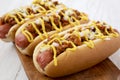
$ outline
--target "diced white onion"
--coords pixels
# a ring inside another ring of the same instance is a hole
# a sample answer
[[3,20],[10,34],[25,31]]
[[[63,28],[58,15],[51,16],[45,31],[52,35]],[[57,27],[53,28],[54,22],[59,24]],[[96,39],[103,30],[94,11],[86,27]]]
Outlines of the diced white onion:
[[83,27],[81,29],[82,31],[86,29],[87,28]]
[[61,9],[62,11],[63,9],[62,5],[57,5],[56,8],[56,13],[60,13]]
[[73,14],[73,12],[70,8],[69,10],[66,10],[65,13],[68,17],[69,16]]
[[64,37],[65,39],[69,37],[71,35],[67,33],[67,34],[64,35]]
[[32,5],[32,8],[35,13],[37,11],[39,7],[35,5]]
[[64,20],[68,20],[70,18],[68,16],[64,16]]
[[94,26],[89,27],[92,29],[94,29]]
[[51,6],[53,3],[51,2],[49,2],[46,4]]
[[23,12],[27,14],[26,9],[22,9]]
[[84,33],[85,32],[81,32],[79,33],[81,37],[85,36]]
[[24,15],[22,16],[27,16],[27,14],[25,13],[21,13]]
[[91,32],[89,36],[88,36],[90,40],[94,39],[95,37],[95,33],[93,32]]
[[31,18],[25,18],[26,21],[30,19]]
[[39,25],[40,23],[41,25],[41,22],[38,18],[37,20],[36,18],[35,23]]
[[106,28],[109,29],[111,27],[108,25],[106,25]]
[[53,42],[52,45],[56,47],[60,45],[59,44],[55,42]]
[[48,22],[49,20],[49,18],[45,16],[41,17],[46,21]]

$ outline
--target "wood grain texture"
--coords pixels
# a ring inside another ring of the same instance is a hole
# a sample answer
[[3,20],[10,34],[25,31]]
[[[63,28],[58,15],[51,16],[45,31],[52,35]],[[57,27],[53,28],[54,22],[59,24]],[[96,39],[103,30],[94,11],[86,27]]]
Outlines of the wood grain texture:
[[29,79],[30,80],[119,80],[120,74],[120,70],[117,69],[109,59],[107,59],[100,63],[95,66],[88,69],[80,72],[78,73],[77,73],[67,76],[59,78],[55,78],[53,79],[48,77],[44,75],[43,75],[37,71],[33,64],[32,58],[24,55],[22,55],[19,51],[17,52],[20,59],[24,67],[26,73]]

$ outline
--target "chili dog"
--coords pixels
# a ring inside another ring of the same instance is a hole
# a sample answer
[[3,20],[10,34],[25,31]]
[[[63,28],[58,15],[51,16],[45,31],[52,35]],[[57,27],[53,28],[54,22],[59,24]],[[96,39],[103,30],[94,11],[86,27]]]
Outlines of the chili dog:
[[0,17],[0,39],[4,40],[5,41],[14,41],[14,38],[16,30],[24,23],[38,16],[40,16],[44,14],[49,10],[57,9],[56,8],[57,5],[58,7],[62,5],[62,6],[66,7],[62,4],[57,2],[58,1],[44,0],[36,0],[38,1],[34,1],[33,4],[29,5],[31,6],[22,7],[18,9],[12,10],[14,11],[9,12],[2,17]]
[[89,20],[86,14],[81,12],[79,12],[76,10],[68,8],[60,8],[62,9],[58,9],[53,11],[53,10],[45,15],[35,19],[36,20],[30,21],[31,22],[25,24],[20,27],[16,33],[15,38],[15,42],[16,46],[22,54],[29,55],[31,56],[33,53],[34,48],[39,42],[43,40],[49,36],[50,36],[56,32],[59,32],[75,25],[86,23],[89,21]]
[[120,35],[117,30],[113,29],[112,27],[107,24],[103,22],[104,23],[97,21],[99,22],[97,22],[94,21],[87,24],[79,26],[74,27],[64,31],[58,34],[55,34],[47,39],[44,40],[37,45],[34,51],[33,58],[33,60],[34,64],[38,71],[50,77],[59,77],[75,73],[93,66],[107,58],[109,56],[117,50],[119,49],[120,45]]

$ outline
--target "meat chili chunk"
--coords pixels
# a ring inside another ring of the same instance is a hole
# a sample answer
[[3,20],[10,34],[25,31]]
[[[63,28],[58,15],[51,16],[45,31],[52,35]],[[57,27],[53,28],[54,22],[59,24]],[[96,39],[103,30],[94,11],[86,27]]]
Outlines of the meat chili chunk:
[[68,37],[67,40],[70,41],[71,41],[77,46],[81,45],[81,38],[79,38],[79,37],[75,35],[72,35]]

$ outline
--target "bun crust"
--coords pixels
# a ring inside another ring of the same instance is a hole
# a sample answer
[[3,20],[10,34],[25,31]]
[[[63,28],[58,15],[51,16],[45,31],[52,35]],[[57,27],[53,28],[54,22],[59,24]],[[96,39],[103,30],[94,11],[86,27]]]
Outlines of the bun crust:
[[[107,40],[97,39],[93,41],[95,46],[95,47],[91,49],[92,48],[90,48],[85,44],[82,45],[77,47],[75,51],[73,51],[67,50],[60,54],[57,58],[58,65],[56,66],[54,65],[54,61],[52,60],[44,69],[44,71],[42,70],[36,60],[37,56],[39,52],[39,48],[44,41],[43,40],[40,44],[39,43],[36,47],[34,51],[33,57],[33,61],[35,66],[38,70],[40,72],[47,75],[47,76],[52,77],[59,77],[67,75],[78,72],[80,71],[91,67],[102,61],[108,57],[120,48],[120,33],[119,36],[116,38],[114,37],[109,40]],[[65,32],[61,32],[61,34],[65,34]]]
[[108,41],[104,41],[99,39],[94,41],[95,45],[96,46],[92,49],[88,47],[86,46],[88,45],[83,44],[85,45],[80,46],[74,51],[68,51],[68,50],[63,53],[62,53],[57,57],[58,65],[59,66],[54,66],[54,62],[53,61],[48,64],[45,68],[45,74],[51,77],[59,77],[74,73],[75,73],[88,68],[93,66],[102,61],[112,54],[120,48],[120,34],[118,38],[110,38],[112,39]]

